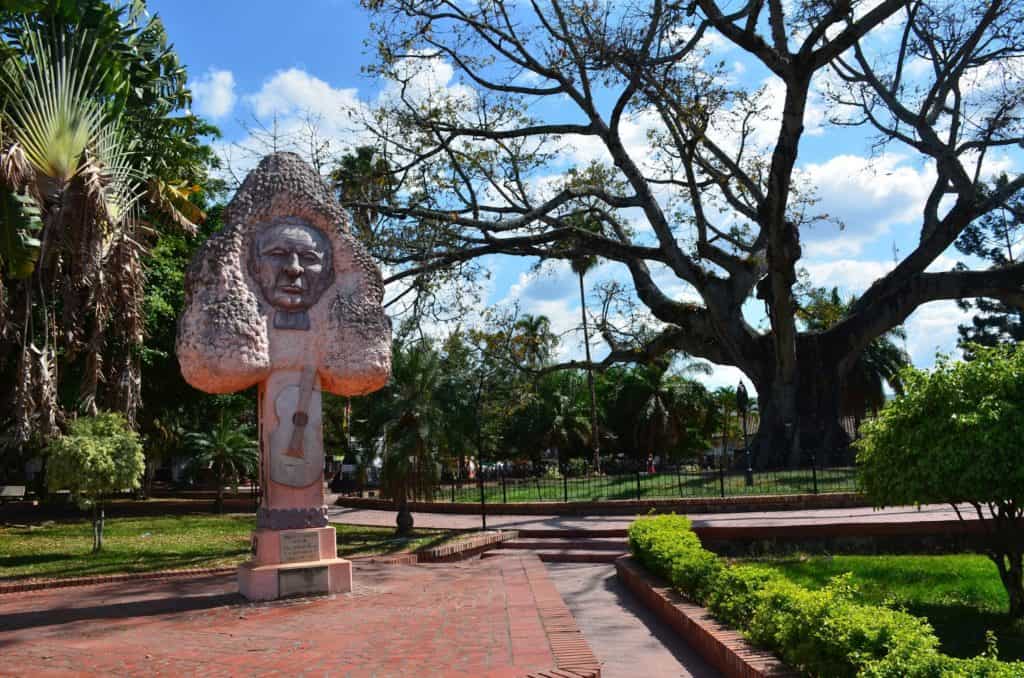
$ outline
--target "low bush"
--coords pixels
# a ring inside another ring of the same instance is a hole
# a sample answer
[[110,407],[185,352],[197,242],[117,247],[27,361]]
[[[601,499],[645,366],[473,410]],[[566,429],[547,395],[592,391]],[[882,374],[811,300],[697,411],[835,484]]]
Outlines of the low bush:
[[837,577],[821,590],[810,590],[791,582],[770,569],[751,565],[732,565],[703,548],[686,517],[669,515],[640,518],[630,527],[629,538],[632,553],[648,570],[670,581],[673,587],[686,598],[709,609],[721,622],[744,632],[752,642],[775,652],[786,662],[810,675],[841,678],[859,676],[874,678],[1004,678],[1024,676],[1024,662],[1002,662],[992,655],[960,660],[939,653],[939,642],[927,621],[902,611],[857,602],[857,592],[847,575]]

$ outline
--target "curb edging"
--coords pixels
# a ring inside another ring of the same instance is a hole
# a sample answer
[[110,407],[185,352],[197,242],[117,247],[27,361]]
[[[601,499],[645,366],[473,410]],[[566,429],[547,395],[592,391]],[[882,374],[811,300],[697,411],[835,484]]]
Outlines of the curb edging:
[[212,568],[194,568],[135,573],[125,573],[79,577],[47,579],[4,584],[0,584],[0,595],[40,590],[132,581],[195,577],[209,575],[229,574],[237,571],[237,566]]
[[419,563],[441,563],[458,561],[473,557],[498,546],[503,541],[514,539],[518,536],[518,532],[513,530],[484,533],[467,539],[460,539],[450,544],[444,544],[415,553]]
[[640,601],[666,623],[713,667],[729,678],[789,678],[801,675],[777,658],[773,653],[756,648],[744,639],[741,634],[715,621],[706,608],[687,603],[658,577],[648,572],[631,556],[624,556],[615,561],[617,576]]
[[600,664],[576,623],[574,618],[554,584],[548,576],[544,565],[537,556],[521,556],[520,560],[536,603],[537,609],[555,661],[555,668],[527,674],[522,678],[601,678]]

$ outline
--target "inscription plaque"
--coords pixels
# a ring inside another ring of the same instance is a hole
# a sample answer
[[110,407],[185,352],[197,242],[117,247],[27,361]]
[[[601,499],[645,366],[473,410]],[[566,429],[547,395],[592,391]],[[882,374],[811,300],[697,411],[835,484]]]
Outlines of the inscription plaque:
[[279,575],[279,595],[283,597],[292,595],[324,593],[328,592],[328,567],[312,567],[289,570],[280,570]]
[[319,560],[319,534],[315,532],[281,532],[280,537],[280,559],[282,563],[312,561]]

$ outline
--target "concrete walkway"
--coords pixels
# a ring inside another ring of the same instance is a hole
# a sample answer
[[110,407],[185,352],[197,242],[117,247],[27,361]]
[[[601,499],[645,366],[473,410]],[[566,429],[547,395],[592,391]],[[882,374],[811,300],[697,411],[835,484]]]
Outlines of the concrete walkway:
[[[821,509],[811,510],[704,514],[689,514],[695,527],[716,526],[763,526],[859,523],[917,523],[927,521],[957,520],[957,515],[949,505],[927,505],[920,507],[902,507],[880,510],[869,508]],[[636,516],[602,516],[598,515],[580,516],[495,515],[487,517],[487,528],[492,529],[626,529]],[[345,508],[330,505],[329,515],[332,522],[362,525],[395,526],[395,511]],[[480,515],[467,515],[417,512],[413,514],[416,527],[443,529],[479,529],[481,525]],[[971,518],[972,514],[964,511],[964,518]]]
[[708,665],[669,627],[664,624],[640,603],[621,583],[616,576],[614,566],[600,564],[548,563],[548,573],[601,664],[603,678],[677,678],[682,677],[711,678],[721,675]]

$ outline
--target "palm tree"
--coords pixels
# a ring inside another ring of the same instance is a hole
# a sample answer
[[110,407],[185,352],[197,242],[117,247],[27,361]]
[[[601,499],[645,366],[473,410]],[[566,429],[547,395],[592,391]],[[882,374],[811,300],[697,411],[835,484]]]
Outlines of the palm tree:
[[389,165],[385,159],[377,154],[377,150],[371,146],[359,146],[351,153],[344,155],[331,175],[331,180],[338,194],[340,203],[351,211],[356,232],[362,241],[368,246],[373,242],[378,214],[375,208],[369,206],[379,202],[392,192],[392,186]]
[[587,402],[584,397],[584,388],[578,373],[569,371],[560,371],[547,376],[538,386],[538,399],[534,410],[538,426],[536,432],[538,440],[545,447],[558,450],[560,463],[565,465],[573,451],[585,449],[588,443],[593,447],[590,437],[594,433],[593,422],[587,415]]
[[397,513],[397,536],[407,536],[412,530],[414,523],[408,504],[409,497],[423,496],[433,492],[439,480],[437,454],[445,435],[443,414],[436,397],[443,372],[440,356],[427,340],[408,346],[396,346],[393,352],[392,375],[391,381],[378,400],[379,429],[384,431],[384,452],[381,473],[382,493],[396,502]]
[[[16,385],[10,410],[14,446],[22,446],[33,436],[43,441],[55,434],[66,414],[57,394],[77,394],[76,409],[95,414],[99,405],[124,413],[131,426],[140,400],[139,358],[143,335],[144,255],[155,229],[140,218],[144,202],[155,216],[164,209],[178,225],[192,226],[185,213],[196,219],[203,215],[181,197],[190,191],[154,173],[155,164],[168,171],[180,166],[190,154],[200,155],[183,129],[196,127],[192,121],[169,115],[189,103],[184,74],[157,20],[140,26],[137,12],[93,2],[78,4],[78,11],[100,13],[103,38],[77,27],[51,26],[51,31],[21,30],[12,22],[4,25],[6,53],[0,80],[0,201],[5,209],[0,224],[0,240],[14,245],[0,250],[6,269],[0,297],[0,365]],[[63,383],[72,375],[78,384]]]
[[581,310],[582,327],[583,331],[587,378],[590,400],[591,444],[592,442],[594,472],[600,472],[600,438],[598,424],[598,417],[597,402],[591,354],[584,280],[586,273],[596,266],[598,259],[594,256],[574,258],[570,263],[572,270],[578,276]]
[[701,363],[686,363],[678,371],[670,371],[671,361],[663,359],[626,368],[617,368],[609,373],[607,381],[612,385],[612,393],[608,396],[613,404],[610,410],[616,414],[608,422],[618,433],[620,439],[626,443],[634,458],[641,459],[647,454],[660,454],[665,457],[681,458],[692,455],[704,447],[714,421],[710,416],[712,408],[711,396],[699,382],[684,375],[688,372],[705,370]]
[[204,469],[213,469],[216,485],[215,509],[219,514],[223,508],[223,492],[225,484],[230,482],[236,492],[239,481],[243,478],[252,478],[256,476],[259,460],[258,446],[246,431],[240,430],[234,420],[222,414],[217,424],[210,432],[193,432],[186,435],[186,444],[195,454],[191,462],[195,470]]
[[[38,208],[41,216],[40,240],[31,257],[35,264],[24,269],[25,282],[19,287],[16,314],[29,323],[57,326],[55,300],[60,299],[62,333],[22,334],[17,372],[23,380],[15,401],[15,439],[24,442],[34,427],[45,437],[55,433],[57,421],[57,354],[78,352],[83,344],[98,345],[107,320],[117,311],[112,292],[141,280],[141,269],[130,239],[131,211],[141,193],[128,162],[131,146],[124,137],[117,117],[107,112],[102,100],[93,95],[105,74],[97,64],[84,32],[80,40],[47,39],[32,31],[25,33],[25,51],[32,57],[23,67],[5,70],[5,85],[10,93],[5,103],[4,124],[11,140],[0,163],[3,183]],[[82,393],[85,411],[95,411],[95,385],[100,381],[98,357],[87,361]],[[141,318],[135,328],[141,334]],[[131,312],[129,304],[120,310]]]
[[514,358],[528,368],[533,369],[539,369],[549,362],[552,353],[558,342],[557,336],[552,332],[549,317],[542,315],[525,314],[516,320],[512,329],[511,346]]

